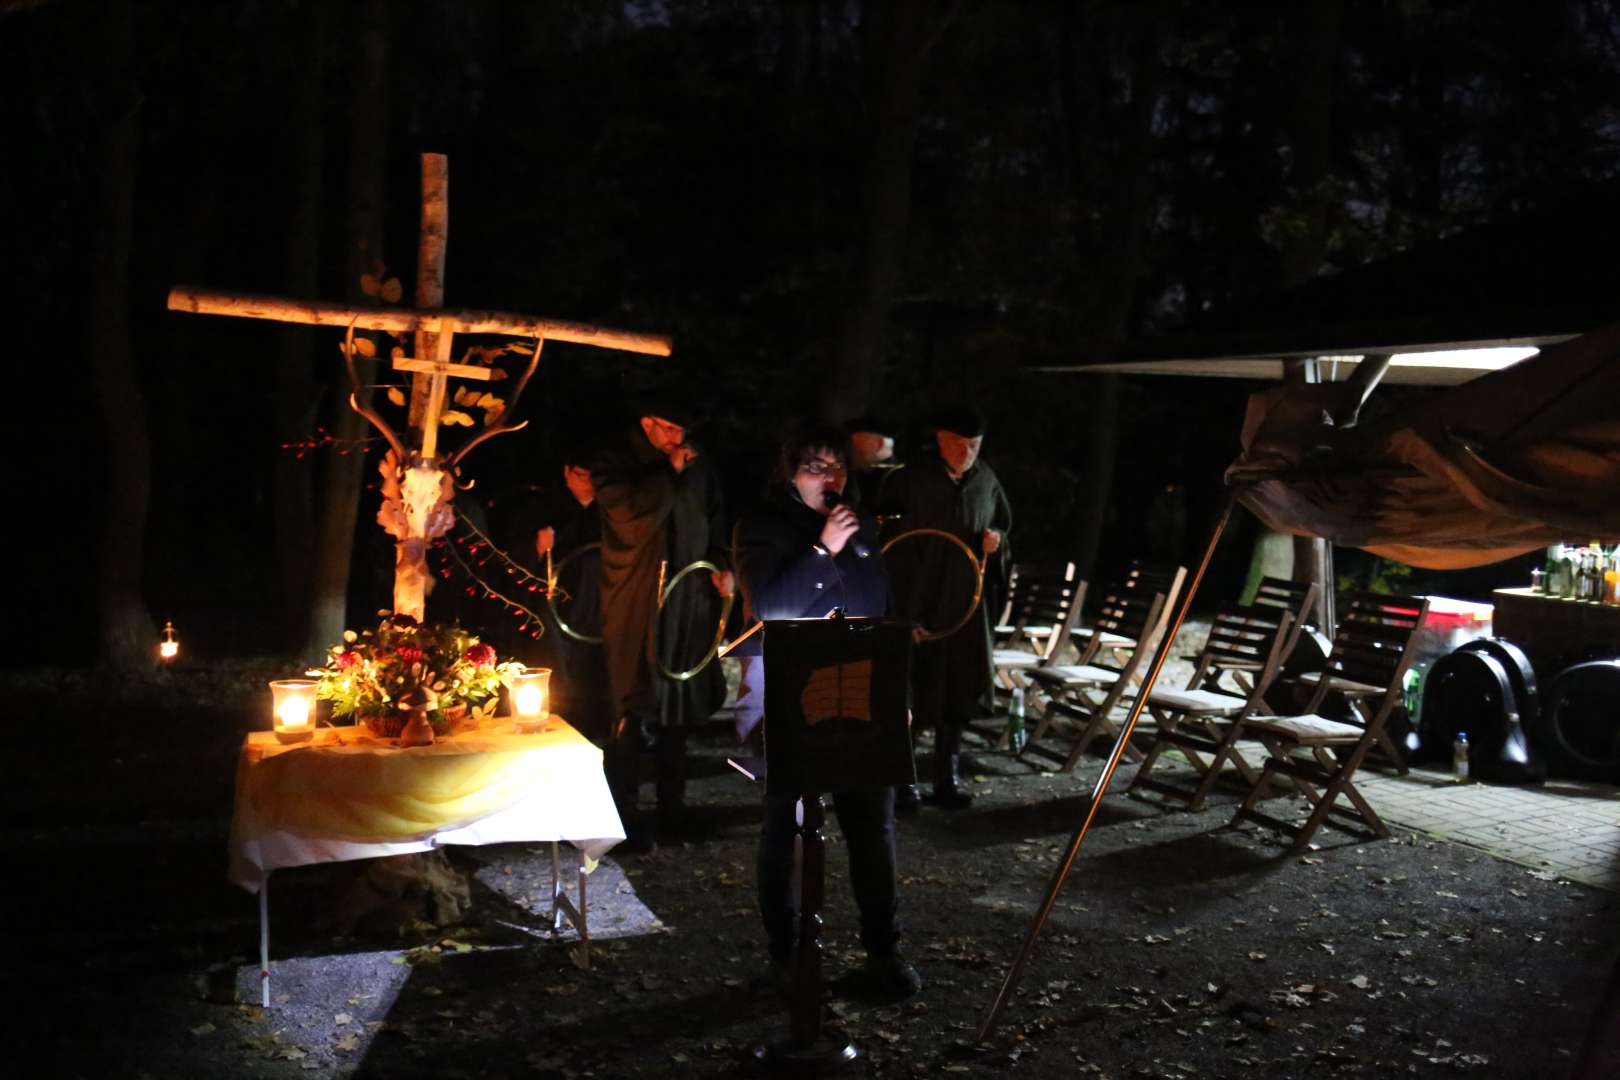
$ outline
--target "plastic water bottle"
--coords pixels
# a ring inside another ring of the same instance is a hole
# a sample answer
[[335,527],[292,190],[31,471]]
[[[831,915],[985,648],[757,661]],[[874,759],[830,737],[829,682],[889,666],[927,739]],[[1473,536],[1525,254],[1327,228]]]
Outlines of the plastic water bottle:
[[1013,689],[1006,730],[1007,747],[1015,754],[1021,752],[1026,743],[1025,718],[1025,691],[1021,686]]
[[1459,784],[1468,782],[1470,776],[1468,739],[1465,732],[1459,732],[1454,740],[1453,753],[1454,781]]

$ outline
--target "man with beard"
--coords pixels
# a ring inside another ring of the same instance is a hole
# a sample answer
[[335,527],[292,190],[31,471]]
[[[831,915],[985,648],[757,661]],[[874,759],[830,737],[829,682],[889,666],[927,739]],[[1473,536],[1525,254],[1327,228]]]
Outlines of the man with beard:
[[[917,529],[938,529],[960,538],[981,562],[1000,551],[1006,559],[1007,534],[1011,526],[1011,507],[996,475],[979,457],[985,430],[985,419],[974,407],[963,405],[944,411],[932,425],[934,444],[918,455],[918,460],[894,472],[883,488],[883,513],[897,516],[887,525],[890,536]],[[962,809],[973,801],[960,782],[960,738],[963,727],[992,684],[991,630],[986,606],[981,602],[965,624],[946,638],[917,644],[912,665],[913,708],[917,727],[935,727],[933,801],[947,809]],[[973,573],[962,553],[942,539],[924,537],[897,545],[888,558],[899,610],[926,628],[942,628],[960,617],[973,596]]]
[[[716,476],[686,437],[691,417],[671,402],[657,401],[639,407],[636,424],[595,456],[590,469],[602,521],[601,598],[603,647],[614,724],[607,753],[607,773],[623,820],[642,847],[655,843],[654,824],[638,820],[638,758],[645,749],[657,749],[657,819],[666,832],[677,826],[685,789],[685,740],[689,725],[702,722],[723,703],[725,688],[718,664],[711,664],[696,678],[677,683],[659,676],[651,649],[656,624],[658,661],[671,670],[690,664],[714,635],[718,613],[715,598],[693,581],[683,584],[661,613],[658,605],[661,563],[669,580],[692,561],[705,559],[724,566],[723,503]],[[714,589],[729,596],[733,583],[729,570],[713,574]]]

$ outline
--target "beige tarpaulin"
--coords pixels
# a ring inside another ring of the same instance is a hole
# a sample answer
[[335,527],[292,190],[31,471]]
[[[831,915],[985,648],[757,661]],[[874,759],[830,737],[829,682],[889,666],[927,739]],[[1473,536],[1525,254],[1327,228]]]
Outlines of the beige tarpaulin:
[[1341,384],[1289,384],[1252,396],[1243,432],[1243,453],[1226,472],[1239,500],[1274,530],[1323,538],[1415,566],[1437,569],[1465,568],[1503,560],[1560,541],[1620,542],[1620,325],[1550,347],[1537,356],[1443,392],[1399,414],[1349,428],[1335,428],[1330,420],[1346,392]]

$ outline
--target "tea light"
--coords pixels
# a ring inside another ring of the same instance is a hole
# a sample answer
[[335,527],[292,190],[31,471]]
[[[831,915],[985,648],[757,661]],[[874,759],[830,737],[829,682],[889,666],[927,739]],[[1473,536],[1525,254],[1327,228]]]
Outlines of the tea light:
[[269,682],[273,697],[273,726],[277,740],[284,743],[294,743],[310,739],[314,733],[315,681],[307,679],[286,679]]
[[171,621],[166,620],[166,622],[161,639],[159,643],[158,653],[160,661],[167,663],[176,659],[179,649],[179,644],[176,633]]
[[512,699],[514,721],[520,729],[542,725],[548,718],[548,693],[551,670],[547,668],[533,668],[513,676]]

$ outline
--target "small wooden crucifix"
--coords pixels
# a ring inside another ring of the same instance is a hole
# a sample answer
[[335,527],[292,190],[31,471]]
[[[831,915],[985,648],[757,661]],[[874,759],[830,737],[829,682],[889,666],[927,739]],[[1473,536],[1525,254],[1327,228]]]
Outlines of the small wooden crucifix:
[[[457,466],[469,451],[489,437],[525,426],[506,422],[538,364],[543,344],[548,339],[667,357],[672,348],[669,337],[499,311],[443,308],[443,282],[448,223],[447,158],[425,153],[416,308],[363,307],[252,294],[230,293],[178,286],[169,292],[169,310],[346,328],[350,336],[345,352],[354,392],[349,402],[388,439],[392,450],[382,463],[384,503],[377,519],[397,540],[394,610],[422,621],[429,576],[427,546],[455,523],[450,503]],[[488,381],[494,376],[491,367],[453,362],[451,348],[456,334],[504,334],[536,340],[528,367],[516,384],[499,421],[489,419],[484,430],[447,457],[439,452],[439,434],[451,377]],[[354,364],[352,334],[356,329],[415,333],[415,358],[395,356],[392,368],[414,374],[408,421],[414,449],[405,444],[381,416],[362,402]]]

